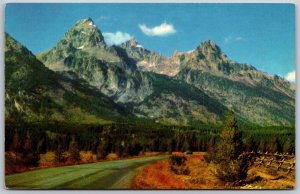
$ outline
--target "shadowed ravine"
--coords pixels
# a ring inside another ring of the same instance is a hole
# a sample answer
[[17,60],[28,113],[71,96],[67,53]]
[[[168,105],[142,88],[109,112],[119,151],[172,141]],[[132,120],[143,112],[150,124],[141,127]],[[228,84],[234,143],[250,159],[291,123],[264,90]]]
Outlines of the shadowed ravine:
[[36,170],[7,176],[5,178],[6,187],[10,189],[128,189],[137,170],[142,167],[155,161],[165,158],[165,156],[157,156],[153,157],[130,159],[115,161],[103,162],[70,166]]

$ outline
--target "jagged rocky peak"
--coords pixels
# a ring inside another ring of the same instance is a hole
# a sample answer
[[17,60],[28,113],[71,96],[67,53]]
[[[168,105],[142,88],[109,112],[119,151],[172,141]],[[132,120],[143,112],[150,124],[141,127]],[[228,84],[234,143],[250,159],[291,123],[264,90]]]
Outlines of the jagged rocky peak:
[[127,47],[132,47],[143,48],[141,49],[145,48],[141,45],[139,43],[135,38],[133,38],[129,40],[124,43],[124,46]]
[[222,52],[220,48],[215,42],[211,40],[207,40],[202,43],[192,52],[195,58],[200,59],[200,60],[204,59],[210,62],[215,63],[225,62],[229,62],[230,61],[226,55]]
[[130,40],[129,39],[129,44],[132,46],[137,46],[139,44],[137,40],[134,38]]
[[96,26],[91,18],[88,18],[80,20],[75,24],[80,25],[87,25],[88,27],[92,27],[96,28]]
[[205,41],[199,45],[196,49],[196,50],[201,51],[201,52],[203,55],[220,54],[222,53],[220,48],[215,42],[211,40],[206,40],[208,41]]
[[96,26],[91,18],[87,18],[85,19],[79,20],[65,35],[63,39],[65,43],[65,41],[72,44],[73,47],[77,49],[83,49],[89,47],[105,47],[106,45],[104,39],[104,38],[101,32]]

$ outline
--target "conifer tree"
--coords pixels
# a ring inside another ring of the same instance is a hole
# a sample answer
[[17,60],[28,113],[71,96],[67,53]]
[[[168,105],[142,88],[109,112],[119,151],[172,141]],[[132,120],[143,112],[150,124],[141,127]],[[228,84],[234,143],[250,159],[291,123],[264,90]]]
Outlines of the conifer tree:
[[187,135],[185,135],[183,140],[183,144],[182,151],[184,152],[190,150],[190,145]]
[[216,149],[215,148],[216,142],[214,137],[212,137],[208,143],[207,148],[207,152],[205,156],[205,160],[208,162],[209,162],[213,161],[215,157],[215,153]]
[[294,151],[293,147],[295,146],[293,145],[290,138],[288,138],[285,142],[283,146],[283,152],[286,153],[292,154]]
[[251,160],[251,155],[244,154],[243,151],[242,135],[238,128],[237,122],[234,116],[232,111],[229,111],[227,122],[223,126],[220,135],[220,139],[217,143],[216,148],[217,148],[215,157],[214,157],[213,161],[216,167],[216,175],[222,180],[228,182],[233,182],[237,183],[242,180],[246,178],[248,169],[251,164],[252,158]]
[[242,135],[238,128],[237,122],[234,116],[232,111],[229,111],[227,121],[223,126],[220,135],[220,140],[217,146],[217,159],[220,158],[220,160],[227,159],[225,158],[232,159],[237,159],[240,154],[241,154],[243,150]]
[[102,137],[99,143],[97,148],[97,152],[96,156],[98,160],[101,159],[105,159],[108,154],[108,142],[103,138]]
[[63,154],[64,153],[62,147],[60,143],[59,144],[56,150],[55,151],[55,162],[60,163],[60,162],[64,162],[65,160],[65,158]]
[[265,149],[265,143],[264,139],[260,139],[260,141],[258,147],[258,151],[263,152],[265,152],[266,147]]
[[30,131],[27,131],[26,136],[26,138],[24,142],[24,149],[25,153],[32,153],[33,151],[33,145],[31,136],[29,132]]
[[122,143],[124,143],[120,140],[117,140],[115,144],[115,152],[120,158],[122,156],[124,148],[123,150],[123,147]]
[[16,132],[13,137],[13,139],[11,147],[11,151],[15,152],[16,156],[17,154],[20,150],[21,145],[19,136],[18,132]]
[[276,136],[274,134],[271,138],[269,146],[269,150],[267,150],[271,153],[274,153],[279,152],[280,147],[279,142]]
[[80,153],[77,141],[76,142],[75,136],[73,136],[69,146],[69,151],[71,156],[69,157],[71,157],[71,161],[75,161],[76,162],[80,161]]
[[247,139],[246,146],[246,151],[248,152],[255,151],[256,150],[256,146],[254,140],[255,139],[251,136]]
[[127,157],[129,155],[130,149],[130,144],[129,143],[125,143],[124,146],[124,150],[122,154],[122,157]]
[[27,131],[26,136],[24,143],[24,147],[23,145],[24,151],[24,157],[23,157],[25,165],[28,166],[36,166],[38,164],[39,158],[40,158],[38,152],[37,154],[33,148],[33,141],[31,135],[29,131]]
[[172,154],[174,147],[174,140],[172,139],[171,138],[168,142],[168,147],[167,148],[168,154]]

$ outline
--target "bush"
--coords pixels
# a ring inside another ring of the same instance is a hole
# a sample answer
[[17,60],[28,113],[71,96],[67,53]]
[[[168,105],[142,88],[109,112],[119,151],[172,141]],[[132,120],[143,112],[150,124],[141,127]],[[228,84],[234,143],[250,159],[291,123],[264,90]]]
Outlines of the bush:
[[39,162],[40,164],[43,163],[51,163],[55,162],[55,158],[56,156],[55,152],[52,152],[50,151],[43,154],[40,154],[40,158]]
[[40,157],[38,153],[34,152],[32,153],[27,153],[25,156],[25,153],[23,157],[23,161],[25,165],[25,166],[29,167],[30,166],[38,166],[38,162],[40,159]]
[[169,161],[171,165],[175,165],[179,166],[184,165],[186,160],[187,160],[185,156],[174,155],[169,157]]
[[190,171],[186,165],[185,164],[185,163],[187,159],[185,156],[174,155],[169,157],[169,162],[171,166],[170,168],[172,172],[173,171],[175,174],[182,175],[186,175],[190,173]]
[[93,162],[94,160],[94,156],[92,152],[90,151],[80,151],[80,155],[81,161],[86,162]]
[[117,154],[115,153],[109,153],[106,157],[106,159],[111,160],[115,160],[119,158]]

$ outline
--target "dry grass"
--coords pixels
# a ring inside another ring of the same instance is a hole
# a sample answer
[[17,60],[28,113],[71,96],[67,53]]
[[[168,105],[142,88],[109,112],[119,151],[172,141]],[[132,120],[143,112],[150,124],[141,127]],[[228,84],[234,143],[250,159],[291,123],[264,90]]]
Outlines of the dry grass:
[[248,173],[248,177],[259,177],[259,180],[255,182],[251,183],[248,184],[241,188],[246,189],[291,189],[295,188],[295,175],[293,174],[288,174],[285,172],[277,171],[273,169],[273,170],[268,169],[268,168],[252,166]]
[[169,169],[169,165],[167,160],[163,160],[147,166],[140,170],[137,175],[134,179],[132,186],[133,189],[182,189],[186,188],[186,186],[184,182],[176,177]]
[[[186,166],[192,171],[189,175],[177,175],[173,173],[170,169],[170,165],[168,160],[163,160],[147,166],[140,170],[136,176],[133,182],[132,188],[137,189],[220,189],[224,188],[224,184],[217,179],[206,164],[202,155],[198,155],[194,156],[187,156]],[[175,154],[180,154],[179,152]]]
[[162,154],[159,152],[144,152],[139,155],[141,156],[157,156]]
[[190,174],[186,175],[177,175],[173,173],[170,169],[170,165],[167,160],[163,160],[147,166],[140,170],[136,176],[133,182],[133,188],[136,189],[290,189],[295,187],[295,175],[288,175],[284,172],[280,172],[276,173],[269,169],[265,168],[251,167],[248,173],[248,176],[243,185],[239,186],[230,186],[230,184],[226,184],[220,180],[214,175],[212,166],[208,164],[204,161],[203,155],[197,154],[198,155],[187,156],[186,166],[190,169]]
[[179,178],[184,179],[185,179],[187,184],[187,189],[224,189],[225,187],[224,183],[217,178],[213,173],[209,166],[205,161],[204,163],[204,159],[203,155],[198,155],[194,156],[187,156],[188,160],[187,160],[186,164],[191,171],[191,173],[187,176],[182,176]]

